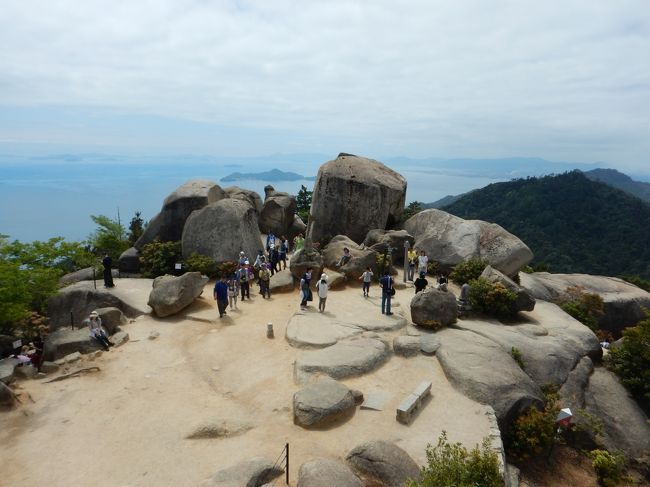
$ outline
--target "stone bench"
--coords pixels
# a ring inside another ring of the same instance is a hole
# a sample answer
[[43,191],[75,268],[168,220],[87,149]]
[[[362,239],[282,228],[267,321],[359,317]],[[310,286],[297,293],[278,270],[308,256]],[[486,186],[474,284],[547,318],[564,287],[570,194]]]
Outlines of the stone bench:
[[400,423],[409,425],[412,420],[414,415],[421,406],[425,400],[430,394],[432,383],[423,380],[416,388],[413,393],[408,395],[397,408],[396,418]]

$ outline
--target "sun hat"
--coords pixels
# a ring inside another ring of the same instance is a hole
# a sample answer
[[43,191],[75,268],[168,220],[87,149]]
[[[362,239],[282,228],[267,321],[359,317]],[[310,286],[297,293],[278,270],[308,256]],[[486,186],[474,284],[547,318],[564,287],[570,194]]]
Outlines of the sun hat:
[[89,316],[92,317],[98,317],[98,315],[97,311],[92,311]]
[[328,278],[327,274],[322,274],[321,276],[321,280],[322,280],[326,281]]

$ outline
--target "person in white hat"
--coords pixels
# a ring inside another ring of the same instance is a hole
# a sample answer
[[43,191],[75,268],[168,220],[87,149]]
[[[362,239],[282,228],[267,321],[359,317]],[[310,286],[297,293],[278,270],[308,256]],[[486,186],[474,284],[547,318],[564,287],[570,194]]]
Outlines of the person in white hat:
[[105,331],[102,327],[102,321],[97,312],[98,311],[92,311],[86,321],[89,329],[89,333],[91,338],[96,340],[106,349],[104,350],[109,350],[109,347],[114,344],[109,340],[107,335]]
[[319,300],[319,312],[324,312],[329,286],[327,282],[328,277],[324,272],[320,277],[319,281],[315,284],[318,292]]

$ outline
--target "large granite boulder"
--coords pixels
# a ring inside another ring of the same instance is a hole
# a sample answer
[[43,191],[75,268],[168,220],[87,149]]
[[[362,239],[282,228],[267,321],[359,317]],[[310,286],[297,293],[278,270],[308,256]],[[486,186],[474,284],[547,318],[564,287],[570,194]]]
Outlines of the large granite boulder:
[[291,242],[294,238],[300,234],[304,235],[306,231],[307,226],[300,217],[296,214],[293,219],[292,223],[285,235]]
[[294,394],[293,399],[293,405],[294,423],[305,428],[318,428],[328,426],[350,416],[355,411],[355,400],[350,389],[342,383],[327,377],[322,377],[309,384]]
[[208,281],[207,277],[203,276],[198,272],[188,272],[179,277],[167,275],[156,278],[153,282],[153,288],[149,297],[148,303],[158,317],[166,317],[177,313],[192,303],[202,292],[205,285]]
[[438,290],[434,288],[430,288],[416,294],[412,299],[410,305],[411,315],[411,319],[415,324],[436,330],[442,327],[451,325],[456,322],[457,318],[458,310],[456,299],[453,293],[446,291]]
[[420,469],[413,459],[402,449],[393,443],[382,441],[371,441],[360,445],[351,450],[345,458],[355,472],[363,479],[366,485],[381,485],[387,487],[403,487],[408,479],[420,480]]
[[54,361],[73,353],[78,352],[84,354],[104,349],[98,341],[90,337],[88,328],[84,328],[75,329],[61,328],[48,335],[44,342],[44,359],[48,361]]
[[[66,274],[59,279],[59,286],[65,286],[82,281],[90,281],[94,279],[100,282],[103,287],[103,275],[102,271],[96,271],[94,267],[88,267],[71,273]],[[116,269],[112,269],[111,273],[113,278],[119,278],[119,271]]]
[[[49,298],[47,307],[50,320],[50,329],[55,330],[62,326],[70,326],[71,319],[76,326],[80,326],[83,320],[87,318],[90,312],[100,308],[114,307],[120,309],[127,317],[133,318],[142,314],[147,311],[139,308],[138,304],[133,301],[135,299],[133,295],[129,296],[128,288],[121,289],[115,288],[108,290],[100,287],[95,289],[92,282],[82,281],[60,289],[57,294]],[[138,280],[145,284],[150,280]]]
[[322,165],[318,173],[313,192],[307,235],[314,241],[325,241],[336,235],[346,235],[356,242],[362,242],[369,230],[377,228],[385,229],[392,227],[400,221],[404,206],[407,183],[401,175],[377,161],[348,154],[340,154],[337,158]]
[[295,379],[300,383],[304,383],[313,374],[322,373],[336,379],[341,379],[361,375],[380,367],[390,356],[390,348],[382,341],[374,338],[352,337],[352,338],[340,341],[334,345],[321,349],[304,353],[294,362]]
[[134,247],[130,247],[121,254],[119,258],[118,268],[121,273],[131,274],[140,272],[141,262],[140,263],[139,253],[138,249]]
[[13,392],[5,383],[0,381],[0,409],[9,409],[13,407],[16,401],[15,396]]
[[[361,247],[345,235],[338,235],[331,239],[327,246],[323,250],[323,259],[326,267],[336,269],[343,274],[350,280],[358,280],[361,275],[365,272],[367,267],[375,270],[377,266],[377,253],[373,250]],[[336,267],[343,253],[344,248],[350,249],[351,258],[344,266]]]
[[323,458],[316,458],[301,465],[298,475],[297,487],[364,487],[365,484],[358,478],[346,464],[341,461]]
[[404,225],[404,229],[415,238],[415,246],[420,250],[425,250],[430,261],[436,261],[444,268],[452,267],[465,260],[475,257],[486,259],[491,266],[509,276],[514,276],[520,268],[532,261],[533,255],[529,248],[518,238],[497,225],[478,220],[466,220],[437,209],[429,209],[420,212],[407,220]]
[[212,181],[204,180],[190,180],[179,187],[165,199],[161,210],[147,225],[143,233],[134,246],[140,250],[147,244],[157,239],[163,242],[168,241],[177,241],[181,240],[183,229],[186,221],[192,212],[205,206],[227,197],[222,188]]
[[281,271],[276,273],[271,277],[270,282],[270,290],[272,294],[279,292],[290,292],[294,291],[295,283],[294,276],[291,274],[290,269],[285,269]]
[[535,306],[535,298],[526,290],[520,286],[507,276],[489,265],[487,265],[481,275],[481,277],[493,283],[500,283],[508,290],[514,292],[516,295],[515,307],[516,311],[532,311]]
[[245,189],[235,186],[224,188],[227,197],[242,200],[250,204],[252,208],[256,210],[260,214],[262,211],[263,205],[262,200],[260,196],[257,192],[250,190]]
[[218,471],[214,475],[210,480],[201,484],[206,487],[260,487],[272,481],[284,473],[283,469],[265,458],[257,457],[244,461],[240,462],[232,466]]
[[469,331],[447,328],[436,333],[441,345],[436,355],[449,381],[467,396],[481,403],[491,405],[495,411],[499,426],[502,430],[512,423],[518,416],[532,407],[543,408],[543,395],[539,387],[519,366],[507,351],[500,345],[490,339]]
[[102,325],[110,335],[111,335],[119,331],[119,327],[127,324],[128,320],[120,309],[115,307],[109,307],[105,308],[100,308],[95,310],[98,314],[102,321]]
[[532,274],[520,273],[520,283],[523,288],[529,291],[534,298],[547,301],[553,301],[566,297],[567,288],[577,287],[588,293],[594,293],[600,295],[604,303],[604,315],[599,318],[599,327],[608,330],[618,337],[625,327],[633,326],[645,317],[642,307],[650,308],[650,293],[619,278],[581,274],[552,274],[544,272],[537,272]]
[[312,248],[302,248],[292,254],[289,263],[289,268],[292,275],[297,279],[301,279],[304,273],[310,268],[312,269],[312,279],[314,282],[322,273],[324,266],[323,258],[320,253]]
[[638,458],[645,454],[650,453],[650,425],[646,416],[625,388],[613,373],[602,367],[596,367],[589,379],[589,384],[585,394],[585,410],[601,419],[604,425],[604,437],[603,441],[607,449],[611,451],[621,448],[629,457]]
[[185,259],[195,253],[207,256],[218,262],[230,260],[234,261],[242,250],[249,256],[256,256],[261,246],[261,237],[258,226],[257,212],[247,203],[238,199],[228,198],[206,206],[192,213],[187,219],[182,235],[182,251]]
[[275,191],[273,187],[269,185],[265,189],[265,198],[259,221],[259,227],[261,232],[267,234],[272,232],[278,237],[287,234],[293,225],[297,206],[295,196],[282,192]]
[[14,358],[5,358],[0,360],[0,382],[7,384],[11,383],[14,379],[14,372],[16,367],[20,363],[18,359]]
[[388,248],[392,249],[393,263],[400,264],[404,264],[404,255],[405,243],[409,242],[410,247],[413,247],[415,241],[414,237],[404,230],[392,230],[374,229],[369,231],[364,240],[363,245],[374,250],[378,253],[385,253]]

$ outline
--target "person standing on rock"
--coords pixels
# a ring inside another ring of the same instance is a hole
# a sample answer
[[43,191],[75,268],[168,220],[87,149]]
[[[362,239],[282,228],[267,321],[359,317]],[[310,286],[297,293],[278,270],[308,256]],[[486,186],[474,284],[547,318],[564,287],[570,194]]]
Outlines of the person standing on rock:
[[286,269],[286,265],[287,257],[289,246],[289,241],[285,236],[281,236],[280,242],[279,255],[279,270],[282,269],[282,270]]
[[228,305],[228,285],[225,276],[222,276],[216,281],[213,293],[214,298],[217,302],[219,317],[221,318],[226,314],[226,308]]
[[363,286],[363,291],[364,297],[369,297],[369,290],[373,275],[374,275],[370,267],[367,267],[366,270],[359,279],[362,280]]
[[246,260],[243,265],[240,266],[237,272],[237,278],[239,281],[241,292],[241,297],[242,303],[247,296],[250,301],[249,271],[247,267],[250,262]]
[[229,305],[231,309],[237,309],[237,301],[239,290],[239,281],[237,277],[236,273],[233,273],[230,278],[227,282],[228,287],[228,291]]
[[308,268],[306,272],[303,275],[300,282],[301,297],[301,301],[300,305],[303,310],[307,307],[307,302],[312,300],[312,295],[310,287],[311,273],[312,269]]
[[259,270],[259,274],[260,293],[264,299],[265,295],[270,299],[270,283],[271,273],[269,269],[269,265],[264,265]]
[[415,295],[419,292],[424,291],[427,286],[428,286],[428,282],[425,277],[427,275],[424,273],[420,273],[418,278],[416,279],[414,283],[415,289]]
[[304,238],[302,233],[299,233],[294,239],[294,246],[293,251],[294,253],[303,248],[304,244]]
[[325,307],[329,286],[327,282],[327,275],[324,273],[322,273],[320,279],[316,284],[316,288],[318,292],[319,300],[319,312],[325,312]]
[[415,268],[418,261],[417,249],[413,247],[408,250],[407,255],[408,266],[408,270],[407,279],[412,282],[414,279]]
[[423,271],[426,274],[428,270],[428,258],[425,251],[423,250],[422,249],[418,258],[418,272],[420,275]]
[[103,273],[104,285],[106,288],[110,288],[114,287],[112,275],[112,260],[108,253],[105,253],[102,262],[104,269]]
[[278,268],[280,260],[279,253],[278,249],[274,243],[270,245],[269,253],[270,267],[271,275],[273,275],[277,272],[279,272],[279,268]]
[[386,271],[384,275],[380,280],[379,283],[382,290],[382,297],[381,304],[382,314],[390,315],[394,314],[391,311],[391,300],[394,293],[393,282],[393,278],[390,276],[389,271]]

